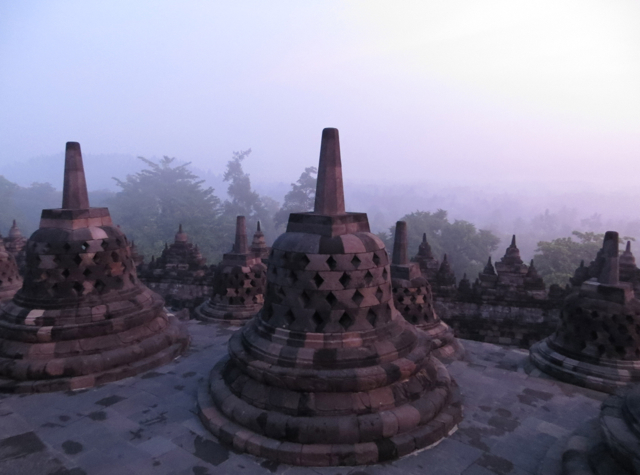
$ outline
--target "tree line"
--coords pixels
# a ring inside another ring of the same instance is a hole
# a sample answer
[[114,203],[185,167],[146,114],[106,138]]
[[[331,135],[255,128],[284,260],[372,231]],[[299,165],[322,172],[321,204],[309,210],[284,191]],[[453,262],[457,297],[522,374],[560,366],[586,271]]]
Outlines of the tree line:
[[[224,176],[227,198],[223,200],[216,195],[215,191],[189,169],[189,163],[177,164],[175,158],[165,157],[156,162],[139,156],[143,169],[122,179],[115,178],[119,191],[115,193],[103,191],[89,193],[92,206],[108,206],[115,223],[135,242],[139,252],[149,259],[151,255],[159,255],[167,242],[171,243],[180,223],[210,263],[217,263],[223,254],[231,249],[234,239],[236,215],[246,215],[249,240],[259,220],[266,236],[271,241],[285,230],[289,213],[311,211],[314,206],[317,171],[316,167],[306,167],[285,197],[282,206],[274,199],[259,194],[253,189],[249,174],[244,171],[243,164],[252,154],[249,149],[234,153],[226,165]],[[399,218],[408,224],[409,254],[414,256],[425,232],[436,257],[441,260],[445,253],[459,280],[465,273],[472,281],[485,265],[487,258],[498,250],[500,239],[489,230],[477,229],[474,224],[463,220],[450,221],[446,210],[440,209],[434,212],[416,211]],[[588,264],[601,246],[603,234],[573,231],[572,236],[539,242],[534,257],[536,268],[547,284],[566,284],[581,260]],[[21,187],[0,176],[0,230],[8,230],[15,218],[27,235],[37,228],[41,209],[60,207],[61,192],[48,183],[35,183],[28,187]],[[392,249],[395,225],[377,235]]]

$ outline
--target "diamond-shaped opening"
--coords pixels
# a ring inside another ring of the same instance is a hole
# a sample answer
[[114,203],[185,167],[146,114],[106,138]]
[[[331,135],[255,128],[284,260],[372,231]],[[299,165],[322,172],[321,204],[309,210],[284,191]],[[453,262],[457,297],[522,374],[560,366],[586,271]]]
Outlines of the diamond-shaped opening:
[[311,300],[311,299],[307,293],[305,292],[307,291],[303,291],[300,296],[301,301],[304,308],[307,308]]
[[291,309],[288,309],[283,316],[285,321],[288,324],[286,325],[291,325],[295,319],[295,317]]
[[357,255],[354,255],[354,256],[351,261],[351,264],[357,269],[360,264],[361,264],[361,260],[359,259]]
[[372,260],[375,266],[379,266],[381,261],[381,260],[377,253],[374,253]]
[[353,318],[347,313],[345,312],[339,320],[339,323],[345,330],[349,328],[354,322]]
[[324,279],[321,277],[319,273],[316,273],[314,277],[313,276],[313,280],[317,288],[321,288],[319,287],[324,283]]
[[94,284],[95,289],[99,292],[102,292],[106,287],[105,283],[100,280],[96,280],[96,281]]
[[369,309],[369,310],[366,317],[367,321],[374,327],[377,320],[377,316],[373,310],[371,309]]
[[288,276],[291,281],[292,284],[294,284],[298,281],[298,277],[295,271],[291,270],[289,272],[289,276]]
[[90,269],[88,268],[83,271],[83,275],[88,278],[92,273]]
[[324,322],[320,314],[317,311],[313,313],[312,320],[316,326],[316,330],[319,330],[321,326],[322,326]]
[[82,262],[82,257],[81,259],[80,255],[75,255],[73,259],[72,259],[75,264],[79,266]]
[[407,314],[408,314],[411,309],[410,306],[406,305],[403,310],[404,310],[404,313]]
[[109,245],[107,241],[108,240],[102,240],[101,247],[105,250],[107,249]]
[[344,272],[340,278],[339,281],[344,288],[347,288],[351,280],[351,276],[346,272]]
[[332,293],[334,292],[328,292],[330,293],[326,296],[326,300],[331,306],[332,307],[335,305],[338,300],[334,294]]
[[116,238],[116,242],[115,240],[117,246],[120,247],[121,247],[122,242],[121,241],[119,238]]
[[69,251],[71,249],[71,245],[69,243],[65,243],[63,246],[63,248],[65,251]]
[[310,260],[305,253],[300,258],[300,263],[302,264],[303,268],[307,268],[306,267],[310,262]]
[[388,273],[386,267],[385,267],[382,274],[383,279],[386,281],[388,277]]
[[111,257],[114,262],[118,262],[120,261],[120,257],[118,253],[115,251],[111,253]]
[[372,282],[374,277],[370,271],[367,271],[364,277],[365,283],[368,285]]
[[378,287],[378,288],[376,291],[375,296],[378,300],[381,304],[384,293],[381,288],[382,287]]
[[329,256],[329,257],[326,262],[329,267],[331,270],[335,270],[337,263],[337,261],[332,257],[334,256]]
[[100,254],[98,253],[96,253],[93,258],[93,262],[97,264],[100,262]]
[[353,294],[352,299],[358,306],[361,304],[364,299],[364,297],[360,291],[359,290],[355,290],[357,291]]
[[81,246],[83,251],[85,251],[85,253],[90,246],[89,243],[85,242],[83,242]]
[[64,269],[61,273],[65,278],[68,278],[70,274],[70,271],[68,269]]

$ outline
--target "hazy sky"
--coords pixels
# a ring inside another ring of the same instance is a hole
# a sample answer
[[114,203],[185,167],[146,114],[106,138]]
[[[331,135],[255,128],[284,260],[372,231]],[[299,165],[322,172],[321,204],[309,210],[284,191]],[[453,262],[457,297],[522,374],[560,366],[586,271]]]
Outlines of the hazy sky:
[[574,180],[596,183],[602,179],[607,187],[636,184],[640,175],[640,2],[630,0],[438,1],[195,1],[31,1],[0,2],[0,164],[61,152],[66,141],[79,141],[85,154],[123,153],[150,157],[168,155],[220,172],[234,150],[254,149],[246,168],[255,180],[295,181],[305,166],[316,164],[322,127],[340,128],[345,181],[417,181],[509,183]]

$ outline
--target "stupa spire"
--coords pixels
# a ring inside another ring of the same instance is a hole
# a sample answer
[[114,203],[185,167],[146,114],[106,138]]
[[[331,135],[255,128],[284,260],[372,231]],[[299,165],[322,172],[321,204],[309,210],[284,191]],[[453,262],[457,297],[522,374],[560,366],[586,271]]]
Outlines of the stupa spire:
[[235,242],[233,252],[237,254],[247,254],[248,250],[246,228],[246,221],[244,216],[237,216],[236,227]]
[[76,142],[67,142],[66,145],[62,209],[89,209],[89,202],[84,170],[80,144]]
[[604,262],[598,281],[603,284],[612,285],[617,285],[619,282],[619,248],[619,237],[617,232],[613,231],[607,231],[605,234],[602,250],[603,252]]
[[395,236],[392,263],[396,265],[407,265],[409,262],[407,251],[407,225],[405,221],[398,221],[396,224]]
[[340,149],[338,129],[332,128],[325,128],[322,133],[321,146],[316,189],[314,213],[324,215],[336,215],[345,214],[345,206],[342,173]]

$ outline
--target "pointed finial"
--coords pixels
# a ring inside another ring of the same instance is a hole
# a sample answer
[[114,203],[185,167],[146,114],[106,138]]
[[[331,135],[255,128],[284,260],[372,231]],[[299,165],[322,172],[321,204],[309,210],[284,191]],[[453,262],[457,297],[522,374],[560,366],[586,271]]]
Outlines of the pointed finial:
[[261,223],[258,219],[257,224],[257,232],[261,232]]
[[405,221],[398,221],[396,225],[392,262],[392,263],[396,265],[407,265],[409,261],[407,253],[407,225]]
[[422,241],[423,243],[427,243],[427,237],[426,233],[427,232],[423,233]]
[[442,262],[443,264],[448,263],[448,257],[446,253],[445,253],[443,257],[443,262]]
[[78,142],[67,142],[66,145],[62,208],[65,209],[89,209],[89,202],[80,146]]
[[246,230],[246,221],[244,216],[237,216],[235,242],[233,252],[237,254],[244,254],[248,253],[247,239]]
[[626,247],[625,252],[629,253],[630,251],[631,253],[630,245],[631,247],[631,242],[629,239],[626,244]]
[[17,220],[13,219],[13,223],[12,226],[15,227],[17,226],[16,221]]
[[340,149],[338,129],[332,128],[325,128],[322,133],[321,149],[318,169],[314,213],[324,215],[339,215],[345,213],[345,207],[342,174]]
[[183,230],[182,225],[180,222],[179,227],[178,233],[183,233]]
[[581,260],[580,265],[579,267],[582,268],[584,267],[584,260],[585,259]]
[[516,237],[515,233],[512,237],[512,239],[510,247],[516,247]]
[[530,267],[533,268],[534,266],[534,261],[532,258],[530,262]]
[[604,263],[599,277],[598,278],[598,282],[608,285],[617,285],[619,281],[619,236],[617,232],[613,231],[607,231],[604,238],[602,250],[604,259]]
[[492,265],[492,260],[491,256],[489,256],[487,264],[487,266]]

